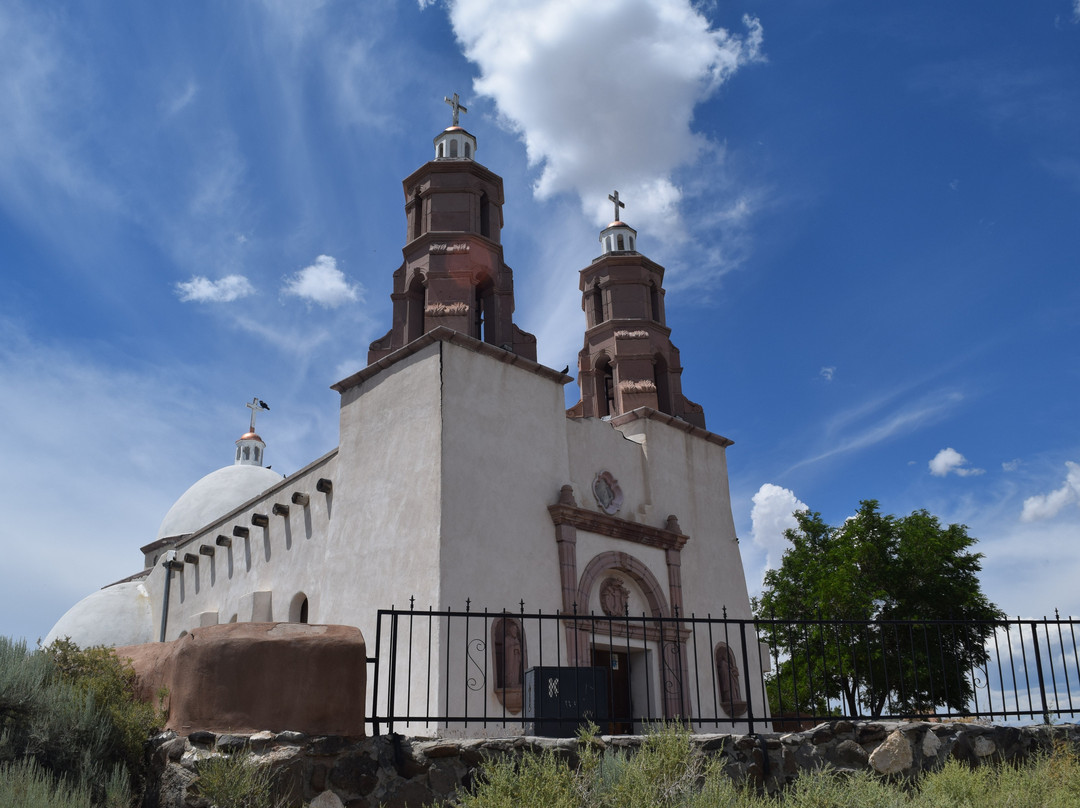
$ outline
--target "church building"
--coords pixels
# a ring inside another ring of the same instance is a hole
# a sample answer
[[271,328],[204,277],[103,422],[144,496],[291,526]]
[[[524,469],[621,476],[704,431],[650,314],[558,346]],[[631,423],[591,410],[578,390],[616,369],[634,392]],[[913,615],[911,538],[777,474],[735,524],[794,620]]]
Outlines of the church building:
[[[266,443],[255,430],[260,400],[251,401],[250,429],[237,440],[231,463],[194,483],[165,514],[156,539],[142,547],[144,569],[83,599],[61,618],[45,641],[69,635],[78,644],[119,646],[174,640],[199,627],[250,621],[358,626],[374,655],[377,611],[414,602],[418,609],[486,610],[506,617],[475,622],[491,673],[484,681],[490,713],[522,722],[521,679],[499,655],[511,648],[524,667],[554,664],[555,650],[519,612],[661,617],[704,616],[752,617],[730,506],[726,453],[730,441],[707,429],[704,410],[683,395],[683,369],[664,310],[664,268],[639,251],[638,232],[620,219],[624,203],[613,193],[614,221],[599,233],[599,255],[579,273],[586,327],[578,362],[579,403],[566,410],[564,388],[573,378],[536,362],[536,339],[515,324],[513,275],[502,248],[503,180],[477,160],[477,139],[459,124],[460,103],[453,96],[453,124],[434,138],[434,156],[403,181],[406,228],[402,265],[394,272],[390,330],[370,346],[367,366],[331,386],[340,394],[339,446],[285,478],[264,466]],[[604,639],[567,625],[560,628],[559,659],[616,665],[619,648],[646,673],[629,684],[639,704],[654,704],[653,714],[677,715],[659,671],[666,641],[643,622],[641,629],[607,627]],[[680,665],[727,695],[688,693],[696,716],[710,711],[733,723],[740,714],[731,682],[753,687],[759,705],[762,658],[758,648],[736,654],[718,635],[705,651],[684,656]],[[424,712],[457,715],[463,695],[443,681],[450,664],[398,685],[398,698],[424,700]],[[443,624],[437,622],[424,653],[457,654]]]

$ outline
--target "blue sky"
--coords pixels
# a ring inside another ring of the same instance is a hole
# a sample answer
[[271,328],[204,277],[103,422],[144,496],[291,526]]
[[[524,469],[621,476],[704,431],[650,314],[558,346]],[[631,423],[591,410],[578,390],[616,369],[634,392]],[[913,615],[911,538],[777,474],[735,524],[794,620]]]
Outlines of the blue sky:
[[390,282],[406,235],[401,180],[432,156],[431,138],[450,122],[442,96],[460,92],[481,161],[506,181],[504,252],[515,272],[518,324],[537,335],[541,362],[574,368],[584,329],[576,275],[599,251],[597,235],[611,217],[605,195],[618,188],[643,252],[667,268],[667,315],[683,357],[683,391],[704,406],[709,428],[736,441],[728,453],[733,508],[751,590],[781,554],[784,522],[802,503],[838,523],[869,497],[896,514],[924,507],[980,538],[986,593],[1010,614],[1080,613],[1080,363],[1080,1],[933,2],[602,0],[489,0],[326,2],[47,3],[6,0],[0,13],[0,480],[7,501],[0,525],[0,634],[37,639],[78,598],[141,567],[138,547],[153,539],[167,507],[197,478],[229,462],[253,394],[271,403],[259,426],[275,470],[294,471],[337,444],[337,395],[328,386],[364,365],[367,345],[390,327]]

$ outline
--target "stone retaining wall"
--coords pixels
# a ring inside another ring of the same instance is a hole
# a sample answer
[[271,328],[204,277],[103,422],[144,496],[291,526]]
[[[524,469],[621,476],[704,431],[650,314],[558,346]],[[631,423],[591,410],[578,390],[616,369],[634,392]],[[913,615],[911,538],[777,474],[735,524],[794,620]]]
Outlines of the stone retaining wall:
[[[551,749],[573,766],[577,762],[578,742],[574,739],[520,738],[461,740],[407,738],[395,735],[353,739],[331,736],[310,737],[297,732],[263,733],[244,736],[196,732],[185,738],[168,731],[153,740],[154,773],[157,778],[144,803],[145,808],[205,808],[209,804],[198,795],[198,764],[209,757],[248,748],[275,768],[282,793],[287,793],[295,806],[310,801],[312,808],[414,808],[446,801],[473,781],[475,769],[486,757]],[[1080,749],[1080,726],[998,727],[961,723],[840,722],[822,724],[806,732],[758,735],[694,735],[693,740],[706,755],[723,757],[728,774],[774,792],[795,779],[801,771],[828,766],[841,770],[866,770],[907,778],[941,767],[949,757],[976,765],[1024,760],[1036,750],[1048,750],[1062,741]],[[642,739],[634,736],[601,736],[599,743],[607,748],[635,750]]]

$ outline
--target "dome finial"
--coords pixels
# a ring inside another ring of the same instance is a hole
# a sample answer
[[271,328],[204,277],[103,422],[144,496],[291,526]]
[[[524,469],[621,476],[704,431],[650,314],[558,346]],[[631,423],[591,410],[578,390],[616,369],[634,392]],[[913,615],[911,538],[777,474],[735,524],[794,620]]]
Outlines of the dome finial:
[[455,92],[452,99],[444,96],[444,102],[451,106],[452,110],[452,126],[455,127],[459,126],[459,113],[467,113],[468,111],[466,107],[460,104],[459,99],[459,95]]
[[609,200],[614,203],[614,217],[613,222],[619,222],[621,219],[619,211],[621,208],[625,209],[625,204],[619,198],[619,193],[616,189],[613,193],[608,195]]

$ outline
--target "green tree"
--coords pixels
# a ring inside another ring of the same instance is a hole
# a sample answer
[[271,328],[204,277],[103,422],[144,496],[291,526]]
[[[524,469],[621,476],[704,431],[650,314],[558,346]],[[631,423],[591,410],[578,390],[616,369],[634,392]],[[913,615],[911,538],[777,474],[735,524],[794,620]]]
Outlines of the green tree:
[[943,706],[963,713],[973,695],[972,674],[988,660],[985,644],[1004,614],[984,596],[978,579],[982,554],[970,551],[976,541],[962,524],[943,525],[924,509],[903,517],[881,514],[876,500],[865,500],[854,516],[835,528],[825,523],[819,513],[796,512],[797,527],[784,533],[790,544],[779,568],[767,571],[761,596],[754,604],[757,618],[804,622],[796,625],[764,624],[764,633],[781,658],[770,684],[770,700],[773,711],[827,714],[838,699],[847,715],[928,714]]

